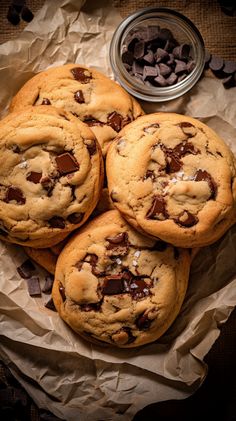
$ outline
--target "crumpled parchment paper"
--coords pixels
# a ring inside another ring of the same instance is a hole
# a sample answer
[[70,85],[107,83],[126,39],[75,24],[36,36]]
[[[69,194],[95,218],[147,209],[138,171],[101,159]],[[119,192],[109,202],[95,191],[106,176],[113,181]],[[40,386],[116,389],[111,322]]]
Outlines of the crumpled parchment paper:
[[[43,307],[49,297],[44,294],[39,299],[29,297],[25,280],[21,279],[15,268],[27,258],[21,247],[0,243],[0,356],[39,406],[50,410],[56,415],[68,421],[131,420],[138,410],[151,403],[171,399],[184,399],[198,388],[206,376],[207,368],[203,359],[220,333],[220,325],[226,321],[236,304],[236,225],[217,243],[199,251],[193,262],[188,290],[181,312],[171,327],[158,342],[136,349],[122,350],[92,345],[82,340],[53,312]],[[11,98],[27,79],[36,73],[50,66],[62,65],[67,62],[75,62],[95,67],[106,74],[111,75],[108,52],[110,39],[121,19],[117,12],[105,1],[87,1],[81,12],[82,0],[59,0],[55,2],[48,0],[17,40],[10,41],[0,46],[0,104],[2,117],[6,112]],[[205,77],[184,97],[167,103],[159,104],[142,104],[146,112],[159,111],[173,111],[190,115],[199,118],[218,132],[236,154],[236,107],[235,100],[236,88],[225,90],[220,81]],[[43,283],[45,272],[38,266],[37,270]]]

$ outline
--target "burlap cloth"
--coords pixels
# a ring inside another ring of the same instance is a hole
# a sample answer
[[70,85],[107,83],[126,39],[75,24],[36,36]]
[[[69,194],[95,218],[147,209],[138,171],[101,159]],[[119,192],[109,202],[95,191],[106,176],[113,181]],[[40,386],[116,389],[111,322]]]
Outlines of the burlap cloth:
[[[221,334],[205,359],[209,367],[209,373],[202,387],[191,397],[182,401],[169,401],[151,405],[138,413],[135,417],[134,421],[153,420],[184,421],[204,419],[208,420],[213,419],[221,421],[231,421],[236,420],[236,334],[236,311],[235,309],[227,323],[223,325]],[[150,6],[169,7],[182,13],[192,20],[200,31],[204,39],[206,47],[209,51],[225,59],[236,60],[236,16],[232,17],[225,15],[221,10],[219,4],[216,0],[187,0],[165,1],[143,0],[112,0],[113,5],[117,7],[123,17],[143,7]],[[1,416],[2,407],[1,400],[4,390],[4,385],[13,386],[20,388],[5,367],[0,362],[0,418],[5,421],[5,419],[28,421],[26,420],[36,421],[50,418],[45,417],[45,412],[39,411],[29,397],[25,407],[21,412],[20,406],[16,417],[13,413],[6,418],[6,412],[2,413],[5,418]],[[0,0],[0,43],[13,39],[22,31],[26,24],[22,22],[15,27],[7,21],[6,16],[10,0]],[[26,2],[34,14],[43,4],[44,0],[30,0]],[[8,406],[11,402],[11,397],[9,397]]]

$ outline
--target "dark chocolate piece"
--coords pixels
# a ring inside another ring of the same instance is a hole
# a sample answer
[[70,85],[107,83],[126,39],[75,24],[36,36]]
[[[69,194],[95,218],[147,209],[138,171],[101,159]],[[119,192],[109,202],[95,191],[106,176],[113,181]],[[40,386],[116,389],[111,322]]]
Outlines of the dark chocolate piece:
[[136,339],[136,338],[132,333],[132,329],[130,327],[126,326],[125,325],[122,329],[122,331],[124,331],[128,336],[128,341],[126,343],[128,344],[133,343]]
[[90,157],[94,155],[95,154],[97,150],[96,141],[93,139],[86,139],[85,138],[84,143],[86,146],[88,150]]
[[177,218],[173,220],[179,225],[185,227],[191,227],[197,224],[198,222],[198,218],[190,212],[186,210],[185,210],[179,214],[178,218]]
[[228,61],[224,61],[224,64],[223,71],[225,74],[226,75],[230,75],[235,73],[236,71],[236,61],[232,61],[226,60]]
[[57,158],[55,158],[59,173],[62,175],[71,173],[72,172],[77,171],[79,168],[79,164],[72,154],[68,152],[66,152],[62,154],[55,157]]
[[232,87],[235,87],[236,85],[236,73],[235,71],[234,75],[229,76],[225,79],[223,80],[223,84],[226,89],[228,89]]
[[107,122],[107,124],[113,128],[116,132],[119,132],[121,129],[123,125],[123,117],[115,111],[108,115]]
[[67,219],[68,221],[73,224],[77,224],[81,222],[83,218],[84,214],[85,213],[76,212],[71,214],[67,217]]
[[107,237],[106,239],[109,243],[107,246],[108,254],[112,256],[122,256],[127,254],[129,246],[128,238],[128,234],[125,232],[119,234],[114,237]]
[[151,324],[152,320],[148,319],[148,315],[147,313],[143,313],[136,319],[135,323],[139,330],[145,330],[149,329],[149,328]]
[[187,64],[183,61],[179,60],[175,60],[176,65],[175,68],[175,72],[178,76],[179,75],[187,71]]
[[49,309],[56,312],[57,311],[55,307],[54,302],[52,298],[50,298],[50,299],[47,303],[46,302],[44,306]]
[[176,74],[175,74],[173,71],[167,79],[166,77],[166,81],[169,86],[170,86],[176,83],[178,78]]
[[104,280],[106,282],[105,283],[102,289],[102,293],[105,295],[115,295],[124,293],[124,281],[121,273],[120,275],[116,275],[106,276]]
[[41,183],[40,182],[40,181],[42,177],[42,172],[38,172],[32,171],[30,172],[26,175],[26,179],[31,182],[35,184]]
[[[188,154],[192,154],[195,155],[199,153],[199,150],[197,149],[195,149],[194,145],[186,140],[187,141],[184,141],[175,146],[175,147],[173,150],[174,154],[176,154],[182,157],[183,157]],[[183,124],[182,127],[184,127]],[[185,127],[187,127],[186,125]]]
[[15,187],[11,186],[13,187],[8,187],[6,194],[6,196],[4,200],[7,204],[8,203],[11,201],[16,201],[18,205],[19,204],[25,204],[26,200],[24,196],[22,190],[17,187]]
[[214,55],[213,54],[209,63],[209,65],[210,69],[214,72],[220,72],[223,68],[224,64],[224,60],[220,57]]
[[130,51],[128,50],[122,53],[122,62],[129,65],[130,66],[132,66],[134,58],[133,57],[133,53]]
[[177,172],[181,169],[182,165],[182,163],[180,159],[176,153],[171,151],[167,151],[166,156],[166,162],[167,160],[166,169],[166,173],[168,174],[172,173]]
[[61,282],[59,284],[59,290],[61,297],[64,303],[66,300],[65,289]]
[[150,219],[156,219],[154,218],[160,219],[160,217],[165,219],[168,218],[168,214],[166,210],[166,204],[165,200],[162,196],[158,195],[156,195],[153,200],[152,206],[151,207],[148,211],[146,215],[147,218]]
[[163,87],[167,85],[167,82],[165,78],[161,75],[157,76],[154,80],[154,81],[158,86]]
[[92,77],[88,70],[78,67],[74,67],[76,68],[71,69],[71,72],[75,80],[76,80],[82,83],[83,84],[89,83]]
[[34,265],[31,260],[27,259],[26,261],[22,263],[18,268],[17,266],[17,271],[22,278],[27,279],[33,276],[33,273],[36,269]]
[[145,45],[144,41],[140,41],[136,43],[135,42],[134,49],[134,54],[133,54],[135,59],[139,59],[143,58],[143,57],[145,54]]
[[158,71],[156,67],[148,66],[144,66],[143,73],[143,80],[146,80],[153,79],[158,75]]
[[181,44],[173,49],[172,54],[173,52],[174,57],[181,60],[188,59],[190,51],[190,46],[187,44]]
[[152,50],[150,50],[143,56],[143,60],[147,62],[147,63],[151,65],[152,64],[154,63],[154,54]]
[[85,103],[85,101],[84,97],[83,92],[82,90],[79,90],[74,93],[74,98],[76,102],[81,103],[79,104]]
[[137,300],[138,299],[142,298],[149,295],[150,294],[150,290],[149,287],[143,279],[134,279],[130,282],[129,286],[130,292],[133,298]]
[[29,23],[30,22],[31,22],[34,17],[33,13],[31,11],[27,6],[23,6],[21,13],[21,17],[24,21]]
[[142,75],[143,73],[143,66],[139,65],[141,64],[136,61],[134,61],[132,65],[132,70],[133,74],[138,74]]
[[51,103],[49,99],[47,98],[43,98],[41,106],[42,105],[51,105]]
[[157,63],[161,63],[160,62],[165,60],[166,62],[169,58],[169,55],[167,51],[161,48],[157,48],[156,55],[155,53],[156,61]]
[[211,194],[210,198],[213,199],[216,197],[217,189],[217,188],[216,184],[209,173],[205,170],[202,170],[200,169],[196,172],[195,177],[195,181],[205,181],[208,183],[211,193]]
[[15,25],[19,24],[20,20],[20,18],[19,14],[15,8],[11,4],[8,9],[7,18],[7,19],[11,24]]
[[155,174],[153,170],[147,170],[146,174],[144,175],[143,180],[145,180],[149,178],[151,178],[151,179],[153,182],[156,178]]
[[27,283],[29,295],[33,297],[36,296],[41,296],[41,290],[39,281],[39,277],[35,276],[31,276],[33,277],[27,278]]
[[53,228],[61,228],[61,229],[65,228],[65,222],[64,218],[63,218],[59,216],[55,216],[53,217],[49,220],[48,221],[49,225]]
[[155,40],[158,38],[160,30],[160,27],[157,25],[151,25],[147,26],[147,33],[145,41],[148,42]]
[[107,237],[106,239],[110,244],[114,244],[117,245],[117,244],[121,245],[126,245],[128,242],[128,234],[125,232],[121,232],[123,233],[120,233],[115,236],[111,237]]
[[42,287],[42,292],[46,294],[50,294],[52,290],[53,282],[54,280],[52,276],[48,275],[45,278],[45,282],[43,288]]
[[160,63],[159,65],[160,75],[164,76],[168,76],[171,72],[171,67],[170,67],[164,63]]

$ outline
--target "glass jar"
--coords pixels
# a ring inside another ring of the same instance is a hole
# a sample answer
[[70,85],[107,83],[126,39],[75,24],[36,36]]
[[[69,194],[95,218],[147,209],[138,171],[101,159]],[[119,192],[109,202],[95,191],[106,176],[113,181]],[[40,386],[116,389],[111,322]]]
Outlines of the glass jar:
[[[191,89],[199,79],[203,71],[204,67],[205,55],[204,42],[199,31],[189,19],[176,11],[165,8],[151,8],[153,7],[140,10],[129,16],[122,21],[114,33],[110,46],[110,60],[115,78],[125,90],[137,98],[146,101],[155,102],[159,102],[171,100],[181,96]],[[127,35],[135,31],[138,27],[155,26],[169,29],[179,44],[189,44],[191,57],[195,61],[195,66],[191,72],[182,80],[171,86],[156,86],[143,84],[128,72],[122,60],[122,54],[126,47],[125,42]]]

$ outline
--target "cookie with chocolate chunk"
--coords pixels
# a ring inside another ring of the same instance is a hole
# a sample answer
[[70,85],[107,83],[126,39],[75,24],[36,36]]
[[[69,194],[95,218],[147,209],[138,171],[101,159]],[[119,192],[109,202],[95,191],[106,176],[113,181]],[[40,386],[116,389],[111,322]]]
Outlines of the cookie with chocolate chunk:
[[63,66],[49,69],[36,75],[25,84],[16,95],[13,100],[10,107],[11,111],[20,110],[29,105],[52,105],[56,107],[62,108],[73,113],[76,117],[89,125],[96,136],[101,146],[104,155],[106,155],[108,145],[123,127],[143,113],[141,108],[137,101],[130,96],[127,92],[116,83],[101,73],[95,70],[82,65],[72,64],[68,64]]
[[83,224],[88,218],[97,204],[103,182],[103,162],[100,147],[94,135],[88,126],[77,119],[70,113],[55,108],[51,106],[40,106],[38,107],[29,107],[22,111],[10,114],[0,122],[0,238],[10,242],[32,247],[49,247],[63,240],[69,233]]
[[188,282],[190,263],[190,254],[188,249],[178,249],[163,242],[144,236],[127,224],[118,211],[112,210],[103,214],[91,221],[71,238],[61,253],[57,262],[52,295],[56,309],[63,320],[74,330],[83,337],[92,342],[111,344],[115,346],[127,348],[139,346],[156,340],[165,332],[179,313],[185,294]]
[[109,150],[106,165],[109,191],[115,206],[131,224],[141,231],[180,247],[199,247],[212,243],[222,236],[229,227],[236,222],[236,173],[235,158],[230,150],[223,141],[214,131],[198,120],[182,115],[167,113],[156,113],[141,117],[123,129],[119,134]]

